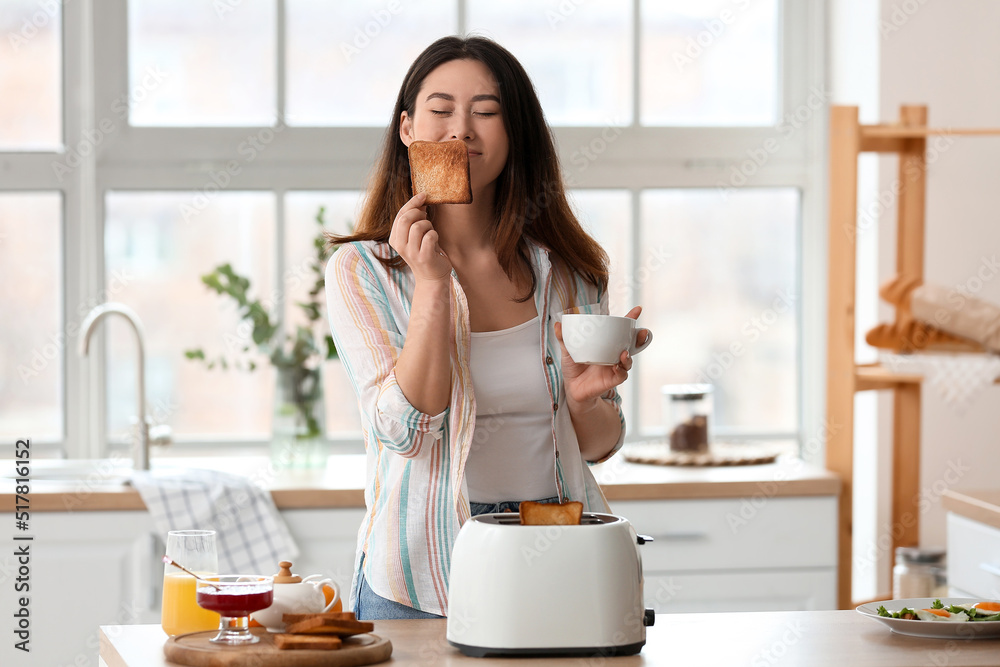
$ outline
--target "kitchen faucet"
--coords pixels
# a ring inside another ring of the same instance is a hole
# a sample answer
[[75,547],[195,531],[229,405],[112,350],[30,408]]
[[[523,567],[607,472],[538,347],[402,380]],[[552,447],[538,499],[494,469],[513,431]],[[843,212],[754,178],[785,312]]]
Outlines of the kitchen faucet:
[[144,364],[144,336],[142,324],[135,312],[122,303],[108,302],[96,307],[89,312],[81,326],[81,331],[79,348],[81,356],[87,356],[91,334],[99,321],[107,315],[118,314],[127,319],[136,335],[138,356],[137,379],[137,399],[139,438],[138,446],[133,453],[134,466],[135,470],[150,470],[150,444],[149,425],[146,418]]

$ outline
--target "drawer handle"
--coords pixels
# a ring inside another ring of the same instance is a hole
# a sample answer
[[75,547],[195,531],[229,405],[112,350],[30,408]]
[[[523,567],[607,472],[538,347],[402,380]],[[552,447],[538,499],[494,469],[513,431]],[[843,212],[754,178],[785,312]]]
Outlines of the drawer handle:
[[1000,577],[1000,566],[990,563],[980,563],[979,566],[982,570],[992,575]]
[[672,541],[691,541],[708,539],[709,535],[703,532],[695,532],[681,532],[658,534],[653,536],[655,540]]

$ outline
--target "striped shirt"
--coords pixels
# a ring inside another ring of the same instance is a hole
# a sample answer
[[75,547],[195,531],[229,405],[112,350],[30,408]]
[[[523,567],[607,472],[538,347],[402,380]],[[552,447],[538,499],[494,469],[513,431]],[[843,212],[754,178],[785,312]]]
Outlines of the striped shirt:
[[[357,242],[344,245],[330,259],[326,271],[326,295],[331,328],[337,350],[358,397],[367,459],[365,495],[367,513],[360,528],[350,604],[355,605],[362,554],[365,579],[375,594],[427,612],[446,616],[451,550],[460,528],[471,515],[464,469],[475,431],[476,404],[470,367],[471,332],[467,300],[454,271],[451,283],[452,326],[450,332],[451,385],[449,406],[438,415],[423,414],[409,403],[397,384],[394,367],[404,345],[415,283],[410,268],[388,269],[377,258],[396,256],[387,243]],[[539,361],[544,371],[553,414],[552,425],[555,485],[561,499],[582,501],[585,511],[609,512],[608,504],[582,456],[566,403],[561,372],[561,350],[553,326],[563,312],[608,313],[607,296],[540,246],[529,242],[529,254],[538,283],[534,296],[537,313],[544,318]],[[626,432],[619,393],[612,391],[606,397],[617,405],[622,432],[609,457],[621,447]]]

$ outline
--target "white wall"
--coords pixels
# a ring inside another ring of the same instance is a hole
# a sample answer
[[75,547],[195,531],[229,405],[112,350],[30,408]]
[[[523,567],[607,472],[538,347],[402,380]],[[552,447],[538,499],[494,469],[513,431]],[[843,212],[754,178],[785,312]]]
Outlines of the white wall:
[[[1000,3],[995,0],[882,0],[880,102],[884,120],[895,116],[900,104],[919,103],[929,106],[929,123],[935,127],[1000,127]],[[925,280],[950,287],[966,286],[983,298],[1000,304],[1000,274],[996,268],[983,272],[984,282],[976,277],[984,265],[1000,255],[1000,138],[957,138],[949,145],[944,142],[939,156],[928,169],[927,222],[925,254]],[[921,488],[931,502],[929,510],[921,514],[921,543],[924,547],[945,544],[944,512],[940,504],[940,492],[956,473],[946,475],[950,467],[961,471],[954,488],[1000,488],[1000,386],[989,387],[971,401],[951,407],[927,385],[923,393]],[[892,275],[894,245],[885,243],[881,268],[884,276]],[[883,185],[895,177],[895,165],[887,165],[880,173]]]

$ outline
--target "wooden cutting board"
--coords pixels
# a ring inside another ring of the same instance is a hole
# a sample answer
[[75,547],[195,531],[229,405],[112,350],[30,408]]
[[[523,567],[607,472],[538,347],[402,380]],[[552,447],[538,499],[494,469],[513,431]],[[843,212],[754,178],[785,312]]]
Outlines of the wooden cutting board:
[[343,639],[343,648],[335,650],[280,650],[274,644],[273,635],[262,628],[252,628],[251,632],[260,638],[260,642],[249,646],[230,646],[214,644],[209,641],[218,631],[211,631],[185,634],[172,637],[164,644],[164,654],[169,661],[194,667],[354,667],[382,662],[391,657],[392,645],[389,640],[373,634],[363,634]]

